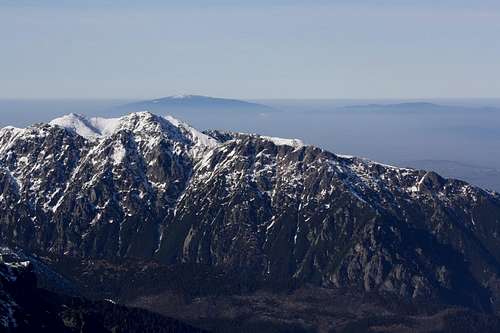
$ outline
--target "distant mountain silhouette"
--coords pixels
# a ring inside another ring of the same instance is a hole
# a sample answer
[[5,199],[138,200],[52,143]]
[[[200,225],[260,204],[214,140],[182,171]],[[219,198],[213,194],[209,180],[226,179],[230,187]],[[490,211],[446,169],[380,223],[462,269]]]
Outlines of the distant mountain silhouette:
[[256,103],[233,99],[219,98],[196,95],[175,95],[151,100],[145,100],[131,103],[120,106],[111,111],[118,113],[122,113],[145,111],[145,110],[158,113],[197,112],[204,112],[208,111],[213,112],[251,112],[264,113],[276,111],[276,110],[268,106]]
[[383,104],[375,104],[377,103],[365,104],[351,105],[340,107],[339,109],[349,110],[366,111],[375,111],[379,112],[383,111],[390,112],[418,112],[435,111],[439,112],[456,111],[467,111],[471,110],[478,111],[498,111],[498,109],[493,107],[473,107],[450,105],[445,105],[437,104],[429,102],[401,102],[403,103]]
[[403,102],[405,103],[385,104],[376,104],[356,105],[346,106],[342,108],[349,109],[388,109],[395,110],[393,109],[403,110],[426,109],[441,109],[445,108],[447,109],[451,107],[427,102]]

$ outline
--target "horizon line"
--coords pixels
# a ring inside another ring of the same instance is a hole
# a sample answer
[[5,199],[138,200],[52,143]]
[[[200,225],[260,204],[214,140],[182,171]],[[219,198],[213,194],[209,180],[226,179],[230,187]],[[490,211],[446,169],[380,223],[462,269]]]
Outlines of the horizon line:
[[[228,99],[232,99],[248,101],[269,100],[348,100],[448,100],[500,100],[500,96],[496,97],[489,96],[483,97],[458,97],[454,96],[434,97],[231,97],[226,96],[222,97],[214,95],[189,94],[187,95],[213,98]],[[0,97],[0,100],[7,101],[49,101],[60,100],[101,101],[121,100],[140,101],[146,101],[175,96],[175,95],[167,95],[156,97],[87,97],[57,97],[53,96],[43,97]]]

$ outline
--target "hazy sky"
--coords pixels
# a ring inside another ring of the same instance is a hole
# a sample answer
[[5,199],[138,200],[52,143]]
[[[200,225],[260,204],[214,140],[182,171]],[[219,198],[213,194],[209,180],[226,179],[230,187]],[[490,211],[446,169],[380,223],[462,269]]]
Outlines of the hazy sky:
[[188,93],[243,98],[408,98],[431,97],[500,97],[500,0],[475,0],[366,1],[356,0],[305,1],[291,0],[213,1],[209,0],[187,1],[46,1],[0,0],[0,98],[149,98],[181,93]]

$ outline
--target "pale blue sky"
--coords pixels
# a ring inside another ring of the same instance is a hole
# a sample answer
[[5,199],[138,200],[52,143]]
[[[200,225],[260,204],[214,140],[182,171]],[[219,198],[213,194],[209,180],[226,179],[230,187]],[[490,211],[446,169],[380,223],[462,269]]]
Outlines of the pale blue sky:
[[0,0],[0,98],[150,98],[180,93],[188,93],[241,98],[420,98],[443,97],[500,97],[500,0],[343,1],[256,0],[252,1],[204,0],[186,1],[77,1],[28,1]]

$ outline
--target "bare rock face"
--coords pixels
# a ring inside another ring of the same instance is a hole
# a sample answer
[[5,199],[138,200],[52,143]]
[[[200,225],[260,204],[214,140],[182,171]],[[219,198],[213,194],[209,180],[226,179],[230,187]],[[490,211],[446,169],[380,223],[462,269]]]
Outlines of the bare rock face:
[[202,133],[175,119],[141,112],[118,119],[83,119],[74,115],[25,129],[5,128],[0,131],[0,238],[3,244],[16,245],[35,252],[95,258],[132,258],[153,259],[168,264],[186,263],[212,266],[239,273],[241,280],[257,284],[283,285],[310,284],[330,288],[345,287],[410,299],[435,299],[448,303],[467,305],[486,311],[500,311],[500,196],[457,180],[445,179],[434,173],[389,166],[353,157],[341,156],[292,140],[214,131]]

